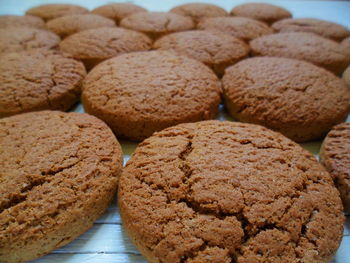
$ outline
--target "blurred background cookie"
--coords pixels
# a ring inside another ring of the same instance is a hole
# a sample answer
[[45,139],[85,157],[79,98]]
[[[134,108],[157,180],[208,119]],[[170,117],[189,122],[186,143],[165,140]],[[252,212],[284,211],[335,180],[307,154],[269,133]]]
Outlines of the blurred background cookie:
[[81,6],[70,4],[43,4],[45,5],[41,5],[31,8],[25,12],[27,13],[25,14],[30,15],[37,16],[41,18],[45,21],[46,21],[59,17],[67,15],[78,14],[84,14],[90,12],[85,8]]
[[21,15],[1,15],[0,18],[0,28],[15,27],[32,27],[41,29],[45,29],[46,27],[45,22],[40,18],[35,16],[27,15],[19,16]]

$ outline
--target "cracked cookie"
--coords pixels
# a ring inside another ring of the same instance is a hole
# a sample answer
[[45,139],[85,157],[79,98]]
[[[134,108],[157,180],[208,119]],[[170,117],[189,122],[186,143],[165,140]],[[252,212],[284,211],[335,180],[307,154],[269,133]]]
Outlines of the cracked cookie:
[[330,72],[307,62],[292,59],[273,57],[256,57],[241,61],[227,69],[223,78],[223,89],[225,105],[232,116],[240,121],[260,124],[277,131],[298,142],[302,142],[321,138],[335,125],[345,120],[350,112],[350,88],[339,78]]
[[70,56],[57,51],[49,50],[30,50],[16,53],[12,53],[0,55],[0,117],[4,117],[20,113],[48,109],[65,111],[71,107],[79,100],[82,81],[86,74],[84,66],[80,61],[76,61]]
[[191,122],[213,118],[218,111],[221,89],[216,75],[207,67],[199,61],[167,51],[150,51],[124,54],[108,60],[95,67],[86,77],[83,84],[82,100],[85,111],[100,118],[108,124],[117,136],[138,141],[150,136],[154,131],[158,131],[173,125],[185,122]]
[[3,53],[16,52],[26,50],[42,48],[43,49],[49,49],[57,47],[61,39],[57,35],[52,32],[45,30],[35,28],[23,27],[9,27],[0,29],[0,54]]
[[122,167],[122,154],[120,145],[107,125],[100,120],[87,114],[77,113],[67,113],[55,111],[43,111],[22,114],[6,118],[0,120],[0,249],[0,261],[6,263],[22,262],[31,260],[39,257],[70,242],[91,227],[93,223],[106,209],[113,197],[117,187],[117,183]]
[[0,28],[15,27],[31,27],[45,29],[46,27],[45,22],[40,18],[35,16],[27,15],[22,16],[16,15],[1,15],[0,18]]
[[89,10],[81,6],[69,4],[44,4],[46,5],[42,5],[34,7],[26,11],[26,14],[36,16],[41,18],[45,21],[47,21],[56,18],[68,15],[79,14],[84,14],[89,12]]
[[162,36],[170,33],[189,30],[194,28],[194,24],[191,18],[177,14],[173,13],[159,12],[143,12],[139,13],[133,14],[121,20],[120,25],[122,27],[138,31],[147,34],[151,39],[156,39]]
[[75,58],[81,60],[84,64],[88,71],[101,62],[109,58],[125,53],[136,51],[141,51],[148,50],[152,47],[152,42],[145,34],[131,30],[120,28],[99,28],[95,29],[91,29],[82,31],[72,35],[63,40],[59,45],[61,50],[70,54]]
[[156,41],[153,46],[155,49],[166,50],[171,50],[183,55],[193,58],[200,61],[210,67],[219,77],[223,75],[225,68],[237,62],[245,57],[249,55],[249,46],[242,41],[229,35],[216,32],[197,30],[194,31],[188,31],[175,33],[164,36]]
[[341,74],[350,62],[350,58],[347,53],[346,48],[334,41],[317,35],[312,33],[298,32],[287,32],[285,33],[278,33],[260,37],[255,39],[250,42],[250,46],[252,50],[252,54],[256,56],[268,56],[293,58],[307,61],[331,71],[338,75]]
[[301,262],[308,263],[323,263],[329,261],[337,249],[342,238],[344,218],[341,200],[329,174],[311,154],[295,143],[280,134],[257,125],[223,121],[204,121],[195,123],[181,124],[156,133],[151,137],[140,143],[123,170],[119,183],[118,202],[124,227],[136,245],[149,262],[177,263],[224,262],[248,263],[252,262],[289,263]]
[[345,209],[349,214],[350,210],[350,123],[347,122],[336,125],[327,135],[321,147],[320,154],[320,161],[326,168],[332,176],[335,183],[340,193]]

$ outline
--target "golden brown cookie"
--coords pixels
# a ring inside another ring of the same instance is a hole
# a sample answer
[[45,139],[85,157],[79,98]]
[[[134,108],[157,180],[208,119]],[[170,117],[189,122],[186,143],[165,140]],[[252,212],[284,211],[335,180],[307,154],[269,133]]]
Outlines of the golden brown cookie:
[[213,118],[218,111],[221,90],[218,79],[210,69],[196,60],[167,51],[150,51],[146,52],[137,52],[121,55],[106,61],[94,68],[87,76],[83,84],[82,98],[85,111],[105,121],[111,128],[117,136],[138,141],[150,136],[154,132],[182,122],[191,122]]
[[343,80],[347,83],[346,84],[350,86],[350,66],[348,66],[346,70],[343,72],[342,76]]
[[89,12],[87,9],[81,6],[69,4],[44,4],[46,5],[42,5],[34,7],[26,11],[26,14],[29,15],[37,16],[41,18],[45,21],[46,21],[63,16],[77,14],[84,14]]
[[173,8],[168,12],[170,12],[182,15],[191,17],[196,24],[202,20],[206,18],[215,17],[221,17],[228,16],[228,12],[224,9],[216,5],[205,3],[188,3],[186,4],[180,5]]
[[91,13],[103,16],[112,19],[118,24],[124,18],[132,14],[140,12],[146,12],[148,11],[144,8],[130,3],[113,3],[105,5],[96,8],[91,11]]
[[45,30],[35,28],[23,27],[9,27],[7,28],[0,29],[0,54],[3,53],[16,52],[33,49],[39,49],[37,48],[45,49],[49,49],[57,47],[61,39],[57,35],[52,32]]
[[317,34],[322,36],[328,38],[332,39],[336,41],[340,41],[349,36],[350,36],[350,31],[345,27],[341,25],[337,24],[333,22],[323,20],[310,18],[296,18],[292,19],[286,19],[276,22],[272,26],[276,31],[283,32],[309,32]]
[[147,34],[150,38],[155,39],[170,33],[189,30],[194,28],[194,23],[191,18],[176,14],[172,13],[158,12],[142,12],[140,13],[133,14],[121,20],[120,25],[122,27],[138,31]]
[[292,14],[287,10],[279,6],[269,4],[265,3],[247,3],[236,6],[232,9],[231,14],[231,15],[241,17],[246,17],[264,22],[268,24],[271,24],[279,20],[292,17]]
[[341,42],[341,44],[347,51],[350,56],[350,37],[346,38]]
[[245,57],[249,54],[249,46],[242,41],[229,35],[217,32],[204,31],[200,30],[196,30],[194,31],[188,31],[175,33],[164,36],[156,41],[153,46],[155,49],[166,50],[171,50],[183,55],[193,58],[200,61],[210,67],[219,76],[223,75],[225,68],[237,62]]
[[289,32],[285,33],[281,33],[273,34],[255,39],[250,42],[250,46],[252,50],[252,54],[256,56],[269,56],[293,58],[307,61],[331,71],[338,75],[341,74],[350,62],[350,57],[344,47],[335,41],[322,37],[312,33],[298,32]]
[[272,34],[273,30],[268,26],[264,23],[259,21],[248,18],[240,17],[219,17],[215,18],[209,18],[204,20],[198,24],[198,28],[200,29],[217,32],[221,32],[241,39],[245,41],[249,41],[258,37],[265,35]]
[[99,28],[95,29],[91,29],[79,32],[68,37],[61,42],[59,46],[62,51],[69,53],[75,58],[83,61],[88,71],[89,70],[102,61],[107,59],[127,52],[147,50],[151,48],[152,42],[147,36],[139,32],[134,31],[121,28]]
[[25,112],[43,110],[48,109],[65,111],[69,109],[79,100],[81,89],[82,81],[86,74],[84,66],[81,62],[75,60],[70,56],[57,51],[45,50],[30,50],[16,53],[12,53],[0,55],[0,117],[4,117]]
[[55,111],[44,111],[22,114],[6,118],[0,120],[0,171],[1,175],[0,186],[0,261],[6,263],[25,262],[39,257],[70,242],[91,227],[96,219],[101,216],[114,196],[117,186],[118,178],[122,168],[122,154],[120,146],[110,129],[100,120],[87,114],[77,113],[67,113]]
[[178,263],[182,262],[201,263],[213,262],[222,263],[249,263],[253,262],[288,263],[302,262],[307,263],[329,262],[342,240],[344,216],[340,198],[329,174],[310,153],[282,135],[257,125],[223,121],[204,121],[175,126],[156,133],[138,146],[123,171],[119,183],[118,202],[124,227],[134,243],[149,262]]
[[80,14],[76,15],[71,15],[65,16],[50,20],[47,24],[47,28],[52,31],[58,35],[62,38],[64,38],[70,35],[84,30],[97,28],[104,27],[115,27],[116,25],[114,21],[110,19],[98,15],[90,14]]
[[0,28],[17,27],[31,27],[45,29],[46,27],[45,22],[40,18],[35,16],[27,15],[22,16],[16,15],[1,15],[0,18]]
[[324,69],[303,61],[292,59],[273,57],[257,57],[241,61],[226,70],[223,79],[223,86],[225,105],[232,116],[240,121],[259,124],[280,132],[286,136],[298,142],[302,142],[321,138],[335,125],[345,120],[350,112],[350,90],[341,79]]

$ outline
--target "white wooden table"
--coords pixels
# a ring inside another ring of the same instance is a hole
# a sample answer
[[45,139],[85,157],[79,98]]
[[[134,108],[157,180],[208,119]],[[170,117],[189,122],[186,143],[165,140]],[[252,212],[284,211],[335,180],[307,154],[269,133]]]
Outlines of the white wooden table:
[[[113,263],[126,262],[139,263],[146,261],[131,242],[122,227],[121,221],[118,209],[115,200],[103,216],[96,221],[91,229],[66,246],[56,250],[50,254],[31,263],[55,263],[61,262],[76,263],[80,262],[91,263]],[[324,19],[336,22],[344,25],[350,28],[350,1],[263,1],[283,6],[292,12],[294,17],[310,17]],[[47,3],[74,3],[92,9],[98,6],[111,2],[112,1],[86,0],[74,0],[69,1],[63,0],[0,0],[0,14],[24,14],[27,9],[36,5]],[[129,2],[137,4],[153,11],[168,11],[171,7],[190,1],[182,0],[136,0]],[[346,263],[350,262],[350,216],[347,216],[347,220],[345,224],[344,236],[340,247],[333,262]],[[247,1],[211,0],[201,0],[201,2],[210,2],[229,10],[234,6]],[[136,146],[136,143],[121,141],[124,154],[124,163],[126,163]],[[302,143],[302,146],[317,156],[321,142]],[[221,120],[232,120],[225,112],[221,105],[220,113],[217,118]],[[83,112],[82,106],[78,105],[73,111]],[[350,121],[350,115],[347,120]]]

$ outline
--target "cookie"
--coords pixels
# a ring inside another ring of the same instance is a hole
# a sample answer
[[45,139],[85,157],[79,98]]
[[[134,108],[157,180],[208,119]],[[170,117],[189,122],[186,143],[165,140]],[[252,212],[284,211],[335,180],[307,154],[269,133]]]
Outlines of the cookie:
[[110,19],[98,15],[90,14],[82,14],[80,15],[71,15],[65,16],[50,20],[47,24],[47,28],[55,33],[61,37],[64,38],[70,35],[84,30],[97,28],[104,27],[115,27],[116,25],[114,21]]
[[341,44],[345,49],[346,49],[349,54],[350,54],[350,37],[346,38],[341,42]]
[[323,36],[323,37],[332,39],[336,41],[340,41],[349,36],[350,36],[350,31],[345,27],[341,25],[328,21],[318,19],[308,18],[295,18],[293,19],[286,19],[276,22],[272,26],[276,31],[283,32],[309,32],[317,34]]
[[45,23],[41,18],[34,16],[26,15],[22,16],[16,15],[1,15],[0,18],[0,28],[17,27],[32,27],[36,28],[45,29],[46,27]]
[[113,3],[105,5],[96,8],[91,11],[91,13],[106,17],[113,20],[118,24],[124,18],[132,14],[140,12],[146,12],[148,11],[144,8],[130,3]]
[[346,70],[343,72],[342,76],[343,80],[347,83],[346,84],[350,86],[350,66],[348,66]]
[[167,51],[150,51],[124,54],[101,63],[88,74],[83,84],[82,99],[85,111],[105,121],[118,137],[139,141],[149,136],[154,132],[179,123],[196,121],[213,118],[218,111],[221,90],[218,79],[210,69],[196,60]]
[[225,106],[233,117],[239,121],[260,124],[277,131],[298,142],[302,142],[321,138],[335,125],[345,120],[350,112],[350,90],[341,79],[324,69],[303,61],[292,59],[273,57],[256,57],[241,61],[226,70],[223,79],[223,87]]
[[45,21],[49,21],[49,20],[63,16],[77,14],[84,14],[89,12],[87,9],[81,6],[69,4],[44,4],[46,5],[42,5],[34,7],[26,11],[26,14],[36,16],[41,18]]
[[186,4],[180,5],[173,8],[168,12],[170,12],[182,15],[191,17],[196,24],[202,20],[206,18],[215,17],[221,17],[228,16],[228,12],[224,9],[216,5],[204,3],[188,3]]
[[122,167],[122,154],[120,146],[110,129],[100,120],[87,114],[77,113],[67,113],[55,111],[45,111],[41,112],[27,113],[0,119],[0,167],[1,172],[0,193],[0,261],[5,263],[28,261],[39,257],[70,242],[91,227],[96,219],[101,216],[112,199],[116,190],[118,178]]
[[150,38],[155,39],[170,33],[189,30],[194,28],[194,24],[191,18],[176,14],[172,13],[158,12],[142,12],[133,14],[121,20],[120,25],[122,27],[134,30],[147,34]]
[[252,54],[256,56],[270,56],[292,58],[303,60],[310,62],[321,67],[323,67],[333,72],[338,75],[341,74],[350,62],[350,58],[347,54],[346,50],[343,46],[336,42],[322,37],[312,33],[298,32],[289,32],[285,33],[279,33],[261,37],[253,40],[249,43],[252,50]]
[[198,28],[200,29],[217,32],[221,32],[241,39],[245,41],[249,41],[258,37],[265,35],[272,34],[273,30],[268,26],[265,23],[248,18],[240,17],[218,17],[216,18],[209,18],[204,20],[198,24]]
[[61,39],[57,35],[52,32],[45,30],[35,28],[21,27],[9,27],[7,28],[0,29],[0,54],[3,53],[16,52],[33,49],[39,49],[37,48],[45,49],[49,49],[57,47]]
[[242,4],[237,6],[232,9],[231,14],[231,15],[241,17],[246,17],[264,22],[268,24],[271,24],[279,20],[292,17],[292,14],[287,10],[283,8],[278,6],[265,3],[245,3],[247,4]]
[[79,32],[64,39],[59,46],[61,50],[70,54],[75,58],[83,61],[87,69],[89,70],[102,61],[107,59],[127,52],[147,50],[151,48],[152,42],[146,35],[135,31],[119,28],[99,28],[95,29],[91,29]]
[[249,54],[249,46],[242,41],[229,35],[216,32],[197,30],[195,31],[188,31],[175,33],[164,36],[155,42],[153,46],[155,49],[168,50],[172,50],[178,53],[198,60],[210,67],[219,76],[223,75],[225,68],[237,62]]
[[223,121],[204,121],[175,126],[154,134],[139,145],[123,170],[119,183],[118,202],[124,227],[134,243],[149,262],[177,263],[182,262],[202,263],[211,262],[229,263],[268,262],[303,263],[328,262],[337,249],[342,238],[344,218],[341,200],[330,176],[311,154],[295,143],[279,134],[257,125]]

